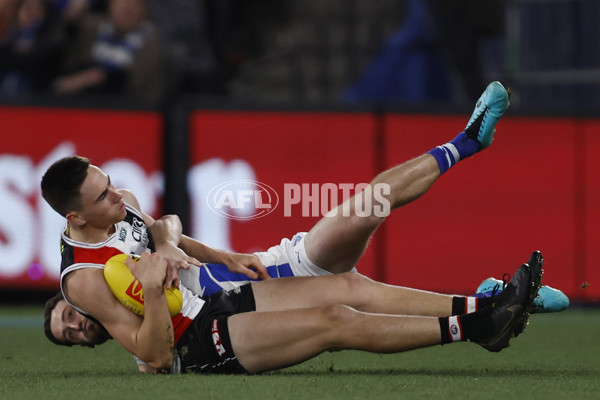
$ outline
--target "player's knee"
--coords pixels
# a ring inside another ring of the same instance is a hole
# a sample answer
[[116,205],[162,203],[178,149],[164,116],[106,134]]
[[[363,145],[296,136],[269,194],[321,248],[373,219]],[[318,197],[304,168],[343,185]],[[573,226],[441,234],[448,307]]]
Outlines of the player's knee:
[[349,224],[357,224],[364,225],[366,222],[377,225],[381,223],[390,213],[393,203],[393,199],[387,191],[378,190],[374,192],[375,188],[369,185],[361,192],[345,201],[340,205],[329,212],[327,216],[331,217],[336,216],[340,216],[355,220]]
[[345,325],[353,320],[357,311],[348,306],[340,304],[329,304],[331,305],[323,306],[321,309],[322,316],[330,327],[337,328]]
[[347,272],[340,274],[336,275],[343,284],[344,288],[342,289],[348,293],[360,293],[361,288],[363,288],[366,282],[366,278],[358,273],[352,272]]
[[353,330],[353,324],[355,323],[358,316],[358,312],[350,307],[342,304],[333,304],[331,305],[323,306],[320,310],[324,320],[322,325],[323,341],[324,349],[340,349],[348,347],[347,337]]

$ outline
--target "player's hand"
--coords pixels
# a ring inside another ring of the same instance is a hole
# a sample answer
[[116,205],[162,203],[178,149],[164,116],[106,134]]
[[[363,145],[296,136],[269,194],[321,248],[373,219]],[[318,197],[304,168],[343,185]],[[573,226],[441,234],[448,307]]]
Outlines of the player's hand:
[[152,254],[144,253],[136,263],[130,256],[125,261],[125,263],[134,276],[138,279],[144,289],[144,291],[151,290],[151,288],[159,288],[161,291],[167,275],[167,261],[157,253]]
[[166,278],[165,282],[167,290],[174,286],[179,287],[178,271],[180,268],[189,269],[191,265],[201,266],[201,263],[196,259],[187,255],[183,250],[169,242],[165,242],[160,245],[161,246],[156,248],[156,252],[166,259],[167,265]]
[[240,273],[245,275],[251,279],[257,279],[259,278],[263,280],[271,279],[267,272],[266,268],[260,260],[259,257],[253,254],[229,253],[228,260],[224,262],[231,272]]

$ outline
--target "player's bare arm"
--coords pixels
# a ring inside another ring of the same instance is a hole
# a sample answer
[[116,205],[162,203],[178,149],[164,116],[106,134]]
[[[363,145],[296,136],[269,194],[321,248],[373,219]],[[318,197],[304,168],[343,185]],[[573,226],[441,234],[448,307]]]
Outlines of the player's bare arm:
[[[84,268],[72,272],[65,278],[65,286],[68,290],[67,295],[71,303],[96,318],[106,329],[112,337],[116,340],[126,349],[137,356],[153,368],[169,368],[172,362],[173,329],[162,284],[166,275],[166,261],[157,254],[144,254],[132,271],[144,288],[145,318],[141,318],[121,305],[112,293],[104,278],[102,269],[96,268]],[[143,268],[151,264],[151,268]]]
[[252,279],[260,278],[265,280],[270,278],[264,265],[256,255],[250,254],[234,253],[213,248],[190,237],[183,234],[179,246],[188,254],[206,263],[216,263],[226,265],[230,271],[243,274]]
[[170,368],[173,362],[174,331],[163,286],[166,277],[167,263],[164,257],[155,254],[144,254],[136,264],[130,257],[126,261],[127,266],[140,282],[144,290],[144,315],[143,322],[139,328],[136,338],[136,355],[151,367],[156,368]]
[[244,274],[252,279],[270,279],[265,267],[256,255],[235,253],[213,248],[190,237],[181,234],[181,223],[177,215],[168,215],[156,220],[142,211],[133,193],[125,189],[119,189],[125,201],[140,211],[146,224],[149,228],[155,243],[155,250],[168,259],[169,269],[167,273],[167,288],[171,287],[170,282],[178,283],[177,268],[189,268],[190,264],[200,266],[200,262],[224,264],[233,272]]

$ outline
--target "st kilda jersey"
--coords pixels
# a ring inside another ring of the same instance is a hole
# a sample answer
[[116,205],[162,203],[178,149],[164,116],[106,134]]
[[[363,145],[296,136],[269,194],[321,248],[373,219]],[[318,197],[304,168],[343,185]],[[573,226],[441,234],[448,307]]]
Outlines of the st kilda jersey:
[[140,213],[134,208],[126,203],[126,217],[122,221],[115,224],[115,231],[107,240],[97,243],[86,243],[77,241],[68,237],[68,224],[65,225],[61,234],[61,291],[63,287],[64,280],[67,274],[81,268],[98,268],[103,269],[106,262],[112,257],[118,254],[131,254],[140,255],[146,252],[151,252],[153,248],[147,227]]
[[[106,262],[112,257],[119,254],[131,254],[140,255],[154,250],[154,245],[147,227],[139,211],[126,203],[126,217],[121,221],[115,224],[115,232],[105,241],[98,243],[86,243],[77,241],[68,237],[68,223],[63,229],[61,235],[61,274],[60,278],[61,290],[65,296],[64,284],[66,275],[81,268],[94,268],[103,269]],[[172,318],[174,329],[176,342],[200,310],[204,302],[185,287],[179,285],[183,298],[183,306],[181,312]],[[91,318],[91,316],[74,306],[82,314]],[[68,297],[64,296],[68,302]]]

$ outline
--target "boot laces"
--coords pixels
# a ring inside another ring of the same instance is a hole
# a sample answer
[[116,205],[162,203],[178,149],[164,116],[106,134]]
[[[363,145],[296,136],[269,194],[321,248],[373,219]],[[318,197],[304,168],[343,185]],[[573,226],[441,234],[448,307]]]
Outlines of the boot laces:
[[492,291],[491,297],[494,297],[497,293],[499,290],[504,291],[507,285],[510,280],[510,274],[508,273],[504,273],[502,279],[502,289],[500,289],[500,285],[499,283],[496,283]]

